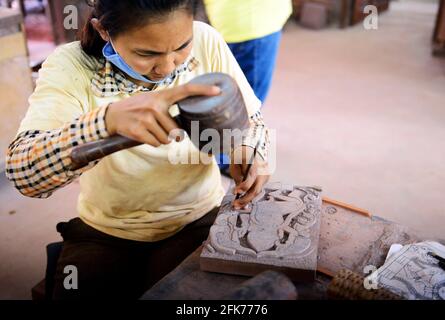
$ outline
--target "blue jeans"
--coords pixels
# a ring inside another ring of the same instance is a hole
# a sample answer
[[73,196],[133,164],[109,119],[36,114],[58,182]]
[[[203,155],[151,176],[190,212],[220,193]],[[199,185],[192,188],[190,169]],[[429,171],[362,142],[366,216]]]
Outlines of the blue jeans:
[[281,31],[279,31],[266,36],[252,40],[236,43],[229,43],[228,45],[239,64],[257,97],[264,103],[270,88],[273,72],[275,67],[278,50],[281,37]]
[[[266,36],[252,40],[236,43],[229,43],[228,45],[244,73],[256,96],[264,103],[270,88],[273,74],[275,67],[278,50],[281,37],[281,31],[279,31]],[[221,154],[215,158],[221,170],[227,170],[230,163],[229,155]]]

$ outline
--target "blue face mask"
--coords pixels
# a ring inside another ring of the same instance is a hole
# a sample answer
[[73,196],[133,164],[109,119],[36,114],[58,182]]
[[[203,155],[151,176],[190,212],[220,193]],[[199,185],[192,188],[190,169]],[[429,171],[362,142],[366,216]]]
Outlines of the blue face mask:
[[153,81],[140,74],[130,67],[124,60],[116,51],[111,41],[107,42],[102,51],[104,57],[110,62],[118,68],[129,76],[135,79],[146,83],[155,84],[159,84],[165,82],[166,78],[158,81]]

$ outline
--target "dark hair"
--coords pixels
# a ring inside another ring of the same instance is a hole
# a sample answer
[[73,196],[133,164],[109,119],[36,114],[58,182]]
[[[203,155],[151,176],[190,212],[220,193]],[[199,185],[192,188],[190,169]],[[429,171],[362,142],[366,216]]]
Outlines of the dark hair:
[[91,23],[91,19],[97,18],[103,27],[107,30],[111,37],[128,30],[142,25],[150,19],[157,20],[164,18],[168,14],[179,9],[183,9],[193,15],[197,8],[198,3],[197,0],[86,0],[87,4],[93,9],[80,34],[81,45],[86,54],[101,58],[103,48],[105,43],[98,32],[94,28]]

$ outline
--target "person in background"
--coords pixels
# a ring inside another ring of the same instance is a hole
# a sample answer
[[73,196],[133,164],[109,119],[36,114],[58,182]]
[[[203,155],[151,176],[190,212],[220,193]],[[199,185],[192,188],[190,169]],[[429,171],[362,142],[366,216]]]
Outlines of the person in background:
[[292,12],[292,5],[291,0],[204,0],[206,11],[211,25],[221,33],[235,57],[258,98],[264,103],[269,91],[274,70],[281,36],[282,29]]
[[[263,105],[269,91],[276,62],[282,29],[292,12],[292,4],[290,0],[203,0],[210,24],[219,31],[228,45],[255,93]],[[229,168],[230,159],[228,155],[220,154],[217,158],[218,165],[222,174],[230,177]]]

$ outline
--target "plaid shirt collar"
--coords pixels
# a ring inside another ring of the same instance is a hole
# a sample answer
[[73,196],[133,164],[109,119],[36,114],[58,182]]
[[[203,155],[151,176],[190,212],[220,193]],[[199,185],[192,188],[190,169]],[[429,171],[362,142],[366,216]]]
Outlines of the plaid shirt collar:
[[195,69],[199,62],[193,57],[192,57],[175,69],[170,76],[168,76],[165,80],[151,88],[147,88],[136,84],[127,78],[125,74],[117,68],[113,68],[113,65],[104,59],[99,60],[100,65],[99,69],[93,76],[91,84],[91,87],[94,94],[99,97],[108,97],[118,95],[122,93],[131,94],[142,91],[149,91],[161,85],[169,85],[175,80],[177,76],[185,72],[189,72]]

